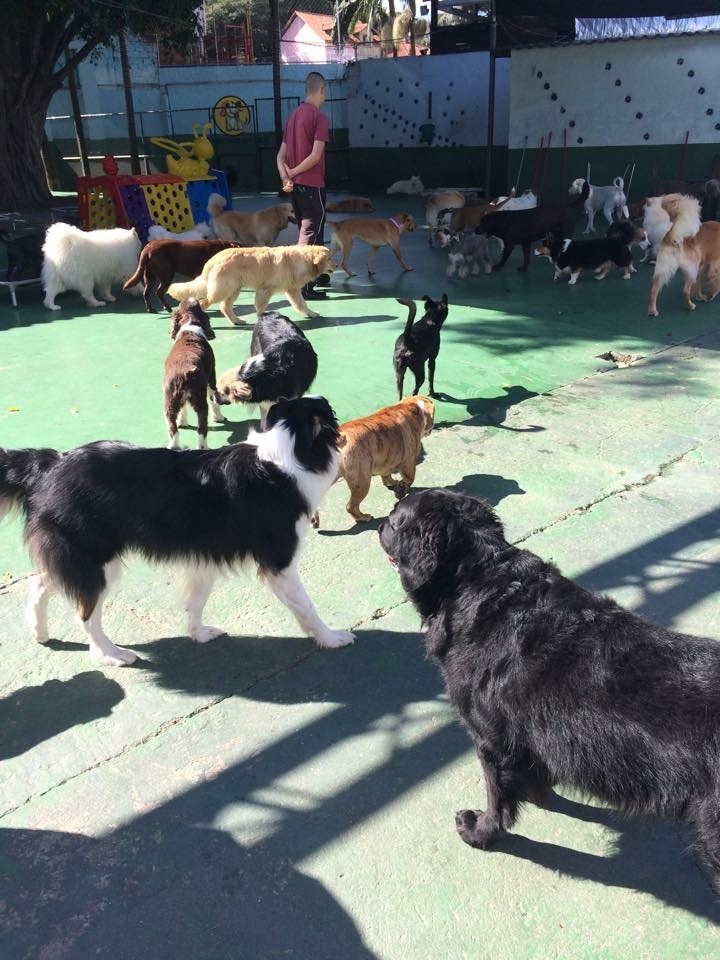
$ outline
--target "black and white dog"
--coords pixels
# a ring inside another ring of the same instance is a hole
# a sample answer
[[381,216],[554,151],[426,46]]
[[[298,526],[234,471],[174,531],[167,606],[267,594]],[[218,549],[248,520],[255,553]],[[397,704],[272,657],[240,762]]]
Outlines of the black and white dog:
[[302,330],[286,316],[275,313],[262,315],[254,326],[250,349],[250,357],[240,366],[227,371],[220,377],[218,393],[223,404],[233,401],[259,405],[261,410],[261,426],[264,430],[268,408],[280,398],[290,399],[302,396],[310,387],[317,373],[318,361],[316,353]]
[[427,653],[439,664],[450,700],[472,740],[484,770],[487,798],[485,811],[466,809],[455,814],[459,836],[471,846],[485,849],[514,825],[523,801],[542,802],[542,794],[554,783],[571,786],[632,814],[648,814],[689,822],[696,831],[700,851],[720,884],[720,645],[716,640],[684,635],[650,624],[606,597],[595,595],[565,577],[549,562],[506,541],[501,523],[485,501],[439,489],[409,495],[396,506],[379,530],[381,545],[399,571],[402,585],[425,622]]
[[212,450],[183,451],[134,447],[120,442],[99,441],[62,454],[51,450],[0,450],[0,517],[16,504],[22,507],[26,516],[25,539],[38,573],[32,580],[27,619],[35,639],[42,644],[48,641],[47,606],[50,593],[58,589],[74,603],[90,645],[90,653],[107,665],[121,666],[136,661],[135,652],[114,645],[102,629],[101,614],[108,587],[118,575],[123,557],[134,550],[152,561],[172,561],[183,566],[184,599],[190,638],[202,644],[225,632],[202,622],[202,613],[218,572],[253,561],[274,594],[291,610],[300,625],[322,647],[341,647],[354,641],[353,633],[332,630],[323,622],[301,584],[297,567],[302,541],[319,502],[338,476],[337,421],[328,401],[320,396],[278,402],[268,411],[266,432],[250,434],[249,441]]
[[585,240],[564,239],[557,234],[549,234],[541,245],[534,250],[535,256],[545,256],[555,266],[554,282],[566,271],[570,274],[569,285],[575,284],[583,269],[594,269],[596,280],[603,280],[614,264],[623,270],[623,279],[631,279],[632,255],[626,243],[617,236]]

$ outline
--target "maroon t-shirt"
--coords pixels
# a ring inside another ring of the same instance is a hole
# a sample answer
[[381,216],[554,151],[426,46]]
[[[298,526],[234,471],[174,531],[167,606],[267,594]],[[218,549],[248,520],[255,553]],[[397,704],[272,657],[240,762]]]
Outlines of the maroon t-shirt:
[[[327,117],[313,104],[304,101],[289,117],[283,139],[286,145],[286,161],[289,168],[295,167],[310,155],[314,141],[329,142],[329,125]],[[325,152],[315,166],[294,178],[296,183],[307,186],[325,187]]]

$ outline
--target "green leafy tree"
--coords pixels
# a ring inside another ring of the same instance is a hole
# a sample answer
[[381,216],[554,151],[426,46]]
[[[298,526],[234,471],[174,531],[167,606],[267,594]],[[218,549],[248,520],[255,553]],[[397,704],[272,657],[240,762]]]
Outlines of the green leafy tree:
[[196,16],[197,0],[156,0],[141,5],[132,0],[114,0],[101,3],[96,0],[27,0],[3,5],[3,29],[0,35],[0,158],[0,211],[24,211],[46,207],[51,199],[41,153],[45,119],[52,95],[63,85],[71,71],[103,46],[112,43],[122,30],[157,35],[168,44],[183,46],[192,40],[197,28]]
[[[205,0],[206,34],[221,33],[223,24],[238,25],[245,25],[249,14],[252,33],[255,59],[260,62],[272,60],[272,35],[271,4],[266,0]],[[281,32],[296,9],[311,13],[334,14],[334,3],[330,0],[282,0],[278,0],[278,15]]]

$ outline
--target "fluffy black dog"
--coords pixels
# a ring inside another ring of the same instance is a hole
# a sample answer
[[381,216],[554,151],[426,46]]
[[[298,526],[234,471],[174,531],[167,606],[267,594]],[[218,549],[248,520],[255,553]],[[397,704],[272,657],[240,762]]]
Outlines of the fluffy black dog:
[[261,426],[264,430],[268,408],[280,398],[290,399],[300,397],[309,389],[317,373],[318,361],[316,353],[302,330],[286,316],[275,313],[262,315],[255,325],[252,336],[249,358],[239,367],[228,371],[220,378],[218,391],[222,404],[234,401],[259,405],[261,409]]
[[428,362],[430,396],[436,396],[434,389],[435,362],[440,350],[440,331],[448,313],[448,297],[444,293],[439,301],[434,301],[428,295],[423,296],[425,312],[422,318],[414,323],[416,308],[414,301],[406,299],[398,299],[398,302],[408,307],[408,318],[403,332],[395,343],[393,358],[398,394],[398,401],[402,399],[405,370],[410,369],[415,377],[415,385],[412,395],[417,395],[425,379],[425,362]]
[[567,784],[633,814],[650,814],[689,822],[696,829],[698,845],[720,888],[720,643],[680,634],[649,624],[606,597],[595,595],[562,576],[555,566],[506,542],[500,522],[485,501],[440,490],[412,494],[399,503],[378,530],[382,546],[399,571],[403,586],[425,622],[427,653],[438,662],[452,703],[474,743],[486,777],[487,810],[460,810],[455,817],[459,835],[469,845],[484,849],[514,824],[522,801],[539,798],[550,784]]

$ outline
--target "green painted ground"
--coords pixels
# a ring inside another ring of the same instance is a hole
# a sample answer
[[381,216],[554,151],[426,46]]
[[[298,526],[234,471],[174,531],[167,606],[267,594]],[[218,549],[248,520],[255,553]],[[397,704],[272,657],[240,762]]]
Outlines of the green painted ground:
[[[170,572],[133,563],[105,610],[109,636],[138,650],[143,660],[128,670],[95,669],[68,607],[58,599],[51,606],[52,641],[45,649],[31,645],[21,622],[27,561],[16,520],[0,530],[0,731],[0,957],[62,957],[347,960],[615,958],[710,958],[720,951],[719,910],[680,827],[621,819],[566,793],[545,810],[528,807],[513,836],[491,853],[472,852],[454,836],[453,810],[484,801],[479,766],[448,707],[435,668],[425,660],[418,623],[377,543],[376,524],[357,527],[344,510],[346,491],[340,483],[331,489],[301,563],[302,577],[327,622],[357,630],[358,642],[350,649],[319,654],[262,586],[249,579],[219,583],[209,605],[210,618],[229,633],[203,649],[186,639]],[[405,318],[394,297],[449,294],[451,307],[437,369],[437,428],[426,442],[417,485],[443,485],[484,496],[497,506],[508,533],[593,588],[608,592],[654,621],[720,638],[717,564],[720,554],[719,318],[716,303],[685,313],[677,281],[662,296],[658,321],[645,316],[651,268],[642,264],[633,280],[582,281],[574,288],[552,283],[550,264],[534,261],[527,275],[516,274],[517,254],[503,273],[458,283],[444,280],[445,255],[429,248],[423,228],[401,244],[415,272],[402,275],[389,250],[379,251],[377,281],[364,276],[365,249],[357,243],[351,260],[359,276],[346,282],[338,272],[322,320],[301,321],[321,360],[314,390],[328,395],[342,421],[394,401],[393,345]],[[75,293],[60,296],[61,313],[45,311],[39,291],[21,290],[19,312],[0,300],[0,445],[66,447],[101,437],[164,445],[161,399],[162,364],[169,348],[168,321],[125,295],[111,309],[88,311]],[[234,329],[214,312],[219,370],[245,357],[251,329]],[[212,428],[211,446],[244,439],[248,425],[242,410],[233,407],[229,424]],[[611,348],[646,355],[641,363],[620,371],[596,356]],[[379,519],[392,507],[392,496],[378,482],[365,503]],[[414,198],[398,207],[379,198],[383,214],[408,209],[422,222],[422,203]],[[251,296],[242,294],[239,312],[250,313]]]

